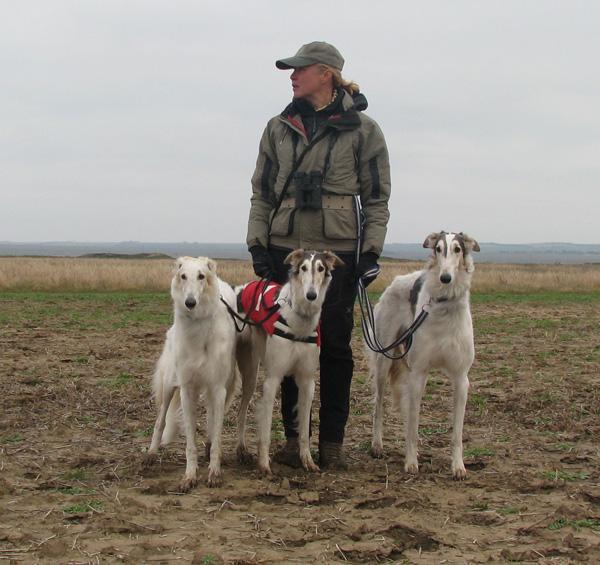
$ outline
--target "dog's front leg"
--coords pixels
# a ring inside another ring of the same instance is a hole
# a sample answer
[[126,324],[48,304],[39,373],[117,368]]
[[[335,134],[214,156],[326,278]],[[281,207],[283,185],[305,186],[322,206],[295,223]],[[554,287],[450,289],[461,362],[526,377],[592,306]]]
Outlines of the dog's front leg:
[[210,411],[211,419],[209,432],[210,454],[210,459],[208,469],[207,485],[210,487],[220,486],[221,482],[221,439],[223,423],[225,401],[227,392],[225,387],[220,386],[207,390],[207,404],[211,406]]
[[315,387],[314,373],[310,374],[306,374],[296,375],[296,383],[298,387],[298,417],[299,451],[299,456],[303,466],[307,471],[317,472],[320,470],[313,460],[310,451],[310,416]]
[[405,456],[405,472],[413,474],[418,473],[418,434],[421,400],[427,380],[427,374],[424,372],[411,371],[407,376],[403,384],[403,399],[402,397],[405,426],[406,455]]
[[258,422],[258,469],[267,476],[271,476],[272,472],[270,466],[269,450],[270,444],[273,406],[278,386],[279,386],[281,379],[273,378],[268,372],[263,384],[263,391]]
[[468,392],[469,386],[469,380],[466,373],[453,379],[453,423],[452,446],[452,462],[451,466],[453,477],[457,480],[461,480],[465,479],[467,475],[463,460],[463,443],[462,439],[464,418]]
[[195,434],[196,430],[196,409],[198,397],[196,387],[191,383],[193,376],[187,379],[182,378],[182,383],[180,389],[183,425],[186,439],[186,469],[184,477],[179,486],[179,492],[187,492],[197,485],[197,451]]

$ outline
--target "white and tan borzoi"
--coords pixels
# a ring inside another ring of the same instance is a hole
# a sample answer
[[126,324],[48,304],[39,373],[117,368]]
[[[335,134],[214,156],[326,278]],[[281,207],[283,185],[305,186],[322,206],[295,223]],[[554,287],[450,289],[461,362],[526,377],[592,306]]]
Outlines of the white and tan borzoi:
[[186,440],[186,471],[178,489],[182,492],[188,491],[197,484],[196,409],[200,392],[204,392],[207,414],[207,450],[210,454],[207,482],[209,487],[218,486],[221,480],[221,436],[224,414],[234,391],[236,381],[235,358],[235,327],[225,306],[221,301],[221,296],[235,309],[235,294],[232,288],[217,277],[217,264],[210,258],[183,257],[176,260],[176,268],[171,284],[171,293],[174,309],[174,323],[167,333],[163,351],[157,364],[153,380],[153,386],[158,412],[151,443],[145,463],[150,464],[155,460],[160,446],[168,444],[177,434],[181,418]]
[[407,329],[424,306],[430,313],[413,337],[412,346],[404,359],[390,360],[383,355],[366,350],[374,389],[373,434],[371,452],[374,457],[381,457],[383,452],[382,434],[383,398],[386,378],[389,374],[393,392],[394,407],[402,406],[406,441],[405,472],[418,473],[418,434],[420,406],[429,370],[439,368],[453,383],[452,473],[455,479],[465,479],[466,473],[463,458],[462,431],[469,384],[468,373],[474,359],[473,331],[469,300],[471,280],[474,266],[471,254],[480,250],[478,243],[464,233],[447,233],[443,232],[429,234],[422,247],[433,249],[433,254],[424,270],[397,277],[384,292],[375,308],[375,321],[379,342],[384,345],[390,344]]
[[299,249],[289,254],[283,263],[290,265],[289,281],[281,287],[277,301],[280,306],[279,314],[285,322],[283,333],[294,335],[294,340],[276,334],[270,335],[261,327],[255,326],[245,329],[238,341],[237,358],[242,378],[242,396],[239,410],[237,451],[239,460],[246,461],[250,458],[245,440],[247,409],[256,386],[258,363],[262,363],[265,370],[262,398],[257,409],[258,455],[258,469],[265,474],[271,475],[269,452],[274,399],[284,376],[293,374],[299,391],[297,412],[298,416],[299,454],[303,467],[311,472],[320,470],[311,457],[309,445],[310,412],[314,394],[316,373],[319,360],[319,346],[314,342],[320,319],[321,309],[331,278],[331,272],[343,262],[332,252],[309,252]]

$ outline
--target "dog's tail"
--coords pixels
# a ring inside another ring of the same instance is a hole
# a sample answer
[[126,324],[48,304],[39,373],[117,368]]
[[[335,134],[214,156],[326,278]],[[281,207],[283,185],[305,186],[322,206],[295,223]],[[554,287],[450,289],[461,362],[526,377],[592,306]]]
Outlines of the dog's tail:
[[389,375],[391,392],[392,400],[392,410],[396,413],[400,411],[401,407],[401,400],[402,396],[401,391],[402,373],[402,369],[401,364],[397,363],[393,363],[390,369]]
[[229,386],[227,388],[226,398],[225,402],[224,415],[228,412],[232,402],[235,397],[241,389],[241,375],[234,361],[233,367],[233,371],[234,375],[230,380]]
[[177,438],[181,429],[181,405],[179,388],[177,388],[174,393],[166,415],[166,422],[161,441],[161,445],[167,445]]

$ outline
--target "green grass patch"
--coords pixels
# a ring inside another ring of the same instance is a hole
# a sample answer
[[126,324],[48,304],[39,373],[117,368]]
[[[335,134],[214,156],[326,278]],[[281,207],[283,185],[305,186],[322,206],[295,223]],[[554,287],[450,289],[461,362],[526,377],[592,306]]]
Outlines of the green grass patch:
[[272,429],[272,438],[276,440],[285,440],[285,434],[284,429],[283,422],[281,418],[274,418],[272,421],[271,431]]
[[24,441],[24,436],[20,433],[17,433],[19,432],[7,435],[2,438],[2,443],[18,443]]
[[137,430],[135,433],[135,436],[140,437],[148,437],[152,436],[153,432],[153,427],[149,427],[141,430]]
[[487,511],[489,508],[489,504],[486,502],[479,501],[479,502],[474,503],[471,507],[472,510],[477,511]]
[[469,401],[471,405],[478,413],[480,416],[487,408],[487,397],[481,394],[474,393],[476,394],[470,394]]
[[473,447],[464,450],[464,457],[471,457],[492,456],[496,454],[492,449],[480,447]]
[[534,303],[559,304],[572,302],[577,303],[588,303],[600,301],[600,292],[580,292],[542,291],[538,292],[502,292],[472,293],[471,299],[474,304],[494,302],[525,303],[529,302]]
[[116,378],[103,381],[102,385],[112,388],[116,388],[124,386],[130,384],[134,381],[133,377],[128,373],[122,371]]
[[508,515],[517,514],[521,511],[518,507],[512,506],[508,506],[498,509],[499,514]]
[[449,429],[447,427],[441,426],[433,427],[424,426],[419,428],[419,435],[430,436],[444,434],[448,433]]
[[560,517],[548,525],[548,529],[553,530],[559,530],[567,526],[571,526],[577,530],[584,528],[589,528],[595,531],[600,531],[600,519],[595,519],[589,518],[583,519],[569,520],[563,517]]
[[553,448],[560,451],[572,451],[576,446],[575,444],[566,442],[560,442],[553,445]]
[[555,470],[551,471],[546,471],[541,474],[546,479],[551,481],[555,481],[562,480],[566,482],[571,482],[585,480],[589,478],[589,474],[584,472],[571,472],[559,470]]
[[79,503],[64,508],[63,511],[66,514],[75,514],[88,512],[93,511],[98,511],[98,512],[103,510],[103,504],[101,501],[93,500]]
[[89,473],[84,469],[80,468],[76,468],[69,471],[63,474],[62,478],[65,480],[75,480],[83,482],[89,480]]
[[144,292],[139,291],[125,292],[45,292],[24,291],[20,292],[0,292],[0,302],[2,313],[0,324],[13,325],[20,322],[47,324],[50,319],[54,325],[73,330],[88,329],[97,329],[104,330],[138,324],[164,326],[170,325],[172,318],[171,300],[168,293]]

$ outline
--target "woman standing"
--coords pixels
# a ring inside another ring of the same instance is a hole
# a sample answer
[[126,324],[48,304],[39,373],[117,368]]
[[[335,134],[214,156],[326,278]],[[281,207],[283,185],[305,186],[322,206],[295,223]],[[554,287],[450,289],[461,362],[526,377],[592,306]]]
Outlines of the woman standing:
[[[256,169],[252,178],[252,192],[247,241],[255,273],[283,283],[287,277],[287,269],[282,262],[290,251],[298,248],[334,251],[345,263],[344,267],[336,269],[323,307],[321,323],[319,441],[319,463],[322,468],[346,468],[342,446],[346,423],[348,419],[353,362],[350,342],[353,325],[353,311],[359,276],[368,285],[379,273],[377,261],[382,251],[389,214],[390,177],[388,153],[383,135],[378,125],[362,112],[368,105],[357,84],[341,78],[344,59],[334,46],[324,42],[313,42],[302,46],[295,56],[275,61],[278,69],[291,69],[293,100],[280,114],[269,121],[261,139]],[[287,443],[275,456],[276,461],[299,467],[297,432],[295,428],[295,410],[298,392],[293,378],[287,376],[282,383],[282,413]],[[359,195],[363,213],[362,246],[357,264],[358,227],[354,195]]]

